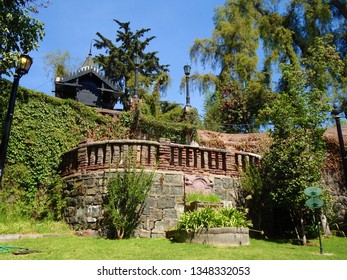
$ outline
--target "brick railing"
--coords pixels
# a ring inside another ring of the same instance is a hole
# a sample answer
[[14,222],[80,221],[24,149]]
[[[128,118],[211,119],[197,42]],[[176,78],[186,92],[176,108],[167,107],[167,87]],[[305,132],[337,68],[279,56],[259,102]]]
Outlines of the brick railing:
[[242,152],[232,152],[227,150],[176,144],[172,143],[167,139],[160,139],[160,142],[137,140],[115,140],[96,142],[82,142],[75,148],[66,153],[62,157],[61,172],[63,176],[67,176],[77,173],[83,173],[91,171],[99,171],[117,167],[121,168],[124,155],[127,155],[130,150],[136,157],[137,167],[151,168],[155,167],[159,170],[178,171],[188,174],[214,174],[230,176],[239,176],[239,170],[245,168],[247,162],[256,163],[260,160],[260,155]]

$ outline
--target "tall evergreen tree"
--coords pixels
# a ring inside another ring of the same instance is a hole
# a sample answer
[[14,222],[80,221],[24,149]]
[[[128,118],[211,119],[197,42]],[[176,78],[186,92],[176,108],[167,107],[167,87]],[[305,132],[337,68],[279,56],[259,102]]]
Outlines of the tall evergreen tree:
[[130,22],[122,22],[115,20],[119,27],[115,42],[120,44],[116,45],[97,31],[98,40],[96,40],[95,47],[99,49],[104,49],[106,53],[96,56],[96,61],[102,68],[108,78],[117,83],[125,90],[121,100],[125,107],[128,108],[128,102],[134,88],[135,82],[134,75],[136,67],[134,60],[135,54],[139,57],[141,62],[138,68],[139,76],[140,96],[151,89],[154,93],[166,88],[169,80],[168,73],[168,65],[161,65],[156,52],[147,52],[146,49],[151,41],[156,37],[153,36],[142,39],[150,29],[141,29],[133,32],[130,27]]

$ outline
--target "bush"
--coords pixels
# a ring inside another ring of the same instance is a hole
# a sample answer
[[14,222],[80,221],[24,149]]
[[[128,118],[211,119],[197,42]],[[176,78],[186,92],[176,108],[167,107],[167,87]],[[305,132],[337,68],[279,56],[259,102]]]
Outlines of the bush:
[[195,211],[187,212],[182,214],[177,225],[177,229],[196,232],[200,229],[204,228],[221,227],[246,227],[250,226],[246,219],[246,215],[235,208],[220,207],[216,209],[216,210],[210,207],[205,207]]
[[138,224],[145,205],[144,203],[153,184],[154,176],[154,172],[150,172],[146,171],[142,168],[141,170],[136,169],[136,159],[128,155],[125,159],[124,170],[117,169],[116,174],[111,177],[108,184],[108,195],[105,207],[105,218],[104,222],[105,226],[109,228],[109,237],[119,239],[128,238],[132,235]]

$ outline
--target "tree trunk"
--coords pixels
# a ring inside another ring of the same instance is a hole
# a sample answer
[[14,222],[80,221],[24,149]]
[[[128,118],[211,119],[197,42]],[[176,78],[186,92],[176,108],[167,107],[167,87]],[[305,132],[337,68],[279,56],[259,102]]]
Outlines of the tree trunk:
[[289,211],[290,217],[293,224],[294,229],[298,240],[300,240],[300,237],[297,225],[295,222],[292,212],[293,211]]
[[304,221],[303,215],[301,212],[300,222],[301,226],[302,236],[303,245],[306,245],[307,241],[305,230]]

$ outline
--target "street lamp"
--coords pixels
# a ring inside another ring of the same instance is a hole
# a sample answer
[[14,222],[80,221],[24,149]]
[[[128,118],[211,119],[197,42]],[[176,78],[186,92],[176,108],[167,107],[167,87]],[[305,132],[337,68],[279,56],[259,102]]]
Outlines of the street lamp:
[[343,136],[340,121],[340,113],[342,113],[346,104],[345,105],[345,101],[339,108],[336,103],[335,105],[334,103],[334,109],[332,112],[332,113],[334,116],[336,123],[337,130],[340,148],[340,152],[341,154],[343,167],[344,173],[345,182],[347,185],[347,157],[345,149]]
[[20,78],[24,75],[28,73],[33,61],[29,55],[24,54],[19,57],[16,70],[14,76],[8,109],[5,121],[3,127],[3,131],[1,144],[0,149],[0,191],[1,189],[1,185],[3,174],[6,157],[8,143],[11,127],[14,111],[16,96]]
[[183,67],[186,78],[186,104],[185,108],[192,106],[190,104],[189,85],[189,79],[190,75],[191,67],[190,65],[184,65],[184,67]]
[[136,53],[134,57],[135,71],[135,86],[134,95],[134,99],[137,99],[138,97],[137,89],[138,87],[138,68],[141,62],[140,58]]

